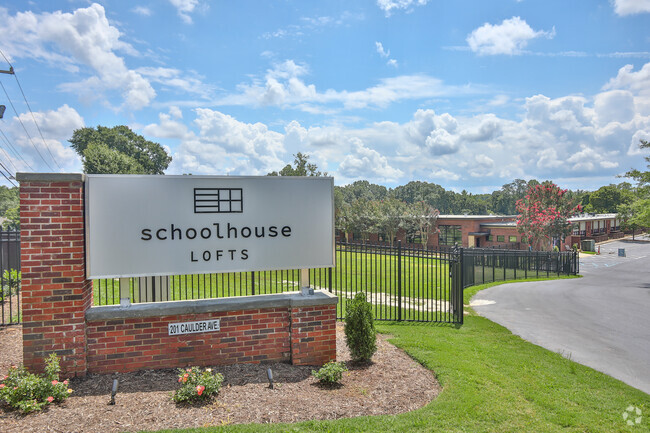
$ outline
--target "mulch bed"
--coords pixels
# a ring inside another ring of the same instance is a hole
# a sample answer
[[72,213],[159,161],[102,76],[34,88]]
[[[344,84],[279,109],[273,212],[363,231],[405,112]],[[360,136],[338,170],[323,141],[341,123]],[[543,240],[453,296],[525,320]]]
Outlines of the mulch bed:
[[[171,399],[171,393],[178,387],[176,370],[151,370],[125,374],[105,375],[90,375],[84,378],[73,378],[70,385],[75,393],[62,404],[49,406],[45,411],[24,416],[0,406],[0,432],[112,432],[214,426],[236,423],[268,423],[343,418],[367,415],[396,414],[420,408],[437,396],[441,388],[431,372],[389,343],[386,336],[378,335],[378,350],[370,364],[356,365],[350,362],[350,356],[345,344],[343,325],[337,326],[337,359],[346,363],[348,369],[338,387],[322,387],[311,375],[312,367],[298,367],[283,363],[263,364],[245,364],[212,367],[225,376],[223,388],[212,402],[199,406],[176,405]],[[0,374],[5,374],[9,366],[22,362],[22,337],[20,327],[0,329]],[[113,378],[119,378],[119,389],[114,406],[108,405]],[[272,368],[275,384],[274,389],[269,388],[266,370]]]

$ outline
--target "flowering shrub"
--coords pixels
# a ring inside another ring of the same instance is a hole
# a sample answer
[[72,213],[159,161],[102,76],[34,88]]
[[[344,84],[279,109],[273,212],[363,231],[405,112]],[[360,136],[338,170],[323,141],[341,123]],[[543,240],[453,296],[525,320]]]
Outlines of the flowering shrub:
[[526,237],[532,246],[546,248],[550,247],[551,242],[554,237],[558,237],[562,239],[572,232],[572,226],[568,218],[581,211],[581,205],[575,205],[575,201],[567,196],[567,190],[561,189],[550,181],[530,187],[525,199],[517,200],[516,207],[518,213],[517,228],[519,233]]
[[348,371],[344,364],[341,362],[330,361],[317,371],[312,369],[312,375],[318,379],[321,384],[332,385],[338,383],[342,378],[343,372]]
[[46,361],[45,374],[41,376],[30,373],[22,366],[18,367],[14,366],[11,367],[7,376],[4,376],[0,382],[0,400],[12,408],[27,413],[40,410],[49,404],[63,401],[72,393],[72,389],[68,388],[68,380],[59,382],[59,374],[60,370],[59,359],[55,354],[51,354]]
[[195,402],[209,399],[218,393],[221,387],[224,378],[222,374],[218,373],[212,373],[212,369],[208,368],[203,371],[198,367],[192,367],[185,369],[179,369],[178,383],[181,383],[181,388],[174,392],[172,398],[176,403],[187,402]]

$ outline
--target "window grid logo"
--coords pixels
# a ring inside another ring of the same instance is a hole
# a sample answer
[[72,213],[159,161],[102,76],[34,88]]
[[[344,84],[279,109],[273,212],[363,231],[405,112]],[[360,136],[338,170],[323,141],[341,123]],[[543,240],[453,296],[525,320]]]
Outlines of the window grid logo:
[[622,415],[623,419],[628,426],[632,426],[639,425],[642,420],[642,412],[640,408],[632,405],[630,405],[625,410]]
[[194,213],[243,213],[243,195],[242,188],[194,188]]

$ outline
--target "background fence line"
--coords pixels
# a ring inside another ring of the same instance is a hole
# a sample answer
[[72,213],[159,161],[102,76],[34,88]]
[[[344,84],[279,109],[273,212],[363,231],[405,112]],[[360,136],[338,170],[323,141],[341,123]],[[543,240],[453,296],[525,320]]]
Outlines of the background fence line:
[[[336,268],[309,269],[309,287],[326,290],[338,296],[337,318],[344,319],[347,302],[360,292],[364,292],[373,309],[376,320],[454,323],[463,323],[463,289],[472,285],[498,281],[557,275],[577,275],[579,268],[577,252],[544,252],[482,248],[432,248],[403,247],[400,241],[393,245],[351,242],[336,242]],[[131,303],[156,302],[268,294],[299,290],[299,270],[282,270],[128,278]],[[0,232],[0,269],[3,292],[1,326],[20,322],[20,232]],[[94,305],[114,305],[120,303],[120,279],[94,279],[93,284]]]

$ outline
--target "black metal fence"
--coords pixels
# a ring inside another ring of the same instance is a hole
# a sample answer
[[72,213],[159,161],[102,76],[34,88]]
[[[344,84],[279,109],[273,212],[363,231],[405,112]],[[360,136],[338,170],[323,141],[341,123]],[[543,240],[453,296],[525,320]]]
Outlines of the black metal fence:
[[0,231],[0,326],[16,324],[20,323],[22,318],[21,312],[20,285],[21,280],[20,263],[20,231]]
[[566,275],[577,275],[579,271],[578,253],[576,251],[550,252],[518,250],[506,250],[474,248],[460,249],[463,272],[463,287],[467,287],[497,281],[536,278]]
[[[338,242],[336,246],[336,267],[309,270],[309,287],[326,290],[337,295],[339,299],[337,317],[344,318],[347,302],[360,292],[364,292],[372,306],[376,320],[437,322],[454,323],[462,322],[462,289],[452,284],[451,270],[459,254],[448,251],[403,248],[399,242],[395,246]],[[299,270],[268,271],[136,278],[128,279],[130,302],[151,302],[169,300],[182,300],[278,293],[300,290]],[[120,279],[104,279],[93,281],[95,305],[108,305],[120,303]]]
[[[310,287],[326,290],[338,296],[337,318],[344,318],[347,302],[360,292],[365,293],[377,320],[458,323],[463,322],[463,289],[472,285],[495,281],[577,274],[580,269],[576,252],[541,252],[513,250],[469,248],[445,249],[404,248],[399,241],[395,246],[338,242],[336,246],[336,268],[310,269],[309,274]],[[131,278],[127,279],[103,279],[93,281],[94,305],[111,305],[120,303],[120,281],[128,286],[128,297],[133,303],[184,300],[278,293],[300,290],[300,270],[271,271]],[[0,270],[2,277],[2,313],[0,325],[20,323],[20,237],[18,232],[0,232]]]

